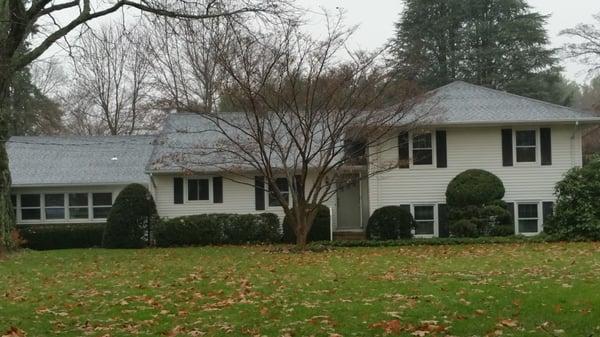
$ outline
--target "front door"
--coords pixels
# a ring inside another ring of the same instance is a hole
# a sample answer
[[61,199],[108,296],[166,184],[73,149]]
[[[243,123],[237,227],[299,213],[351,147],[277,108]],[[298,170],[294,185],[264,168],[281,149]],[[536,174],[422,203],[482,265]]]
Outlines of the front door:
[[362,228],[361,191],[359,177],[361,177],[357,174],[346,177],[341,181],[351,181],[351,184],[347,184],[337,192],[337,228],[340,230],[359,230]]

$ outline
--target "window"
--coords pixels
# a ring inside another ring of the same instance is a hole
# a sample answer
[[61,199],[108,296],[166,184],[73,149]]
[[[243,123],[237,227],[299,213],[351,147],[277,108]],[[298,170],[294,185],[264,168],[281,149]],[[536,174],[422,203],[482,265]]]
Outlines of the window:
[[45,218],[48,220],[61,219],[65,219],[65,197],[63,193],[59,194],[44,194],[45,205],[44,209],[45,213]]
[[433,158],[432,133],[423,133],[414,136],[412,145],[413,159],[413,165],[433,165]]
[[367,165],[366,146],[366,141],[355,139],[347,139],[344,143],[344,159],[346,164],[353,165]]
[[188,179],[188,200],[192,201],[205,200],[209,200],[209,179]]
[[11,202],[13,210],[13,214],[16,218],[17,212],[17,196],[13,194],[11,194]]
[[518,204],[518,217],[519,233],[538,233],[538,203],[533,203],[531,204]]
[[537,153],[536,144],[536,130],[518,130],[515,132],[516,142],[516,158],[517,162],[536,162],[536,151]]
[[40,194],[21,194],[20,199],[21,197],[21,220],[41,220],[41,198]]
[[70,219],[88,219],[88,213],[89,215],[88,206],[88,193],[71,193],[68,195],[69,201],[69,215]]
[[93,217],[95,219],[103,219],[107,218],[109,213],[112,206],[112,193],[92,193]]
[[435,235],[434,228],[434,221],[435,223],[434,214],[434,206],[414,206],[414,216],[416,224],[415,235]]
[[[276,181],[277,188],[278,188],[283,198],[289,200],[289,187],[288,183],[287,178],[277,178]],[[281,206],[279,200],[275,197],[274,193],[269,193],[269,206],[272,207]]]

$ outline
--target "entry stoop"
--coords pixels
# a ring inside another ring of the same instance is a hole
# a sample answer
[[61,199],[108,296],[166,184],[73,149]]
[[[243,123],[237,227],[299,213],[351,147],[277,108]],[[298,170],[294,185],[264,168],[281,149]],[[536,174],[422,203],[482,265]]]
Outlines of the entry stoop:
[[361,230],[357,230],[353,231],[334,231],[333,234],[333,240],[336,241],[352,241],[365,240],[366,238],[365,232]]

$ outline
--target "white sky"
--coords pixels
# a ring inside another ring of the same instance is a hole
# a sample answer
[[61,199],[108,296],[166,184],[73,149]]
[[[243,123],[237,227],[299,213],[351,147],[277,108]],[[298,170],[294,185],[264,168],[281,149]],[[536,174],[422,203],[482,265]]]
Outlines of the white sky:
[[[333,11],[338,7],[344,9],[346,13],[346,25],[359,25],[358,30],[350,42],[351,49],[373,49],[381,47],[385,42],[393,36],[394,26],[402,10],[402,0],[295,0],[298,5],[309,10],[307,14],[311,23],[308,29],[315,34],[323,31],[324,27],[322,9]],[[600,0],[528,0],[529,4],[540,13],[550,15],[546,29],[547,28],[553,47],[560,48],[570,38],[559,36],[559,32],[564,29],[573,27],[580,23],[594,23],[592,15],[600,12]],[[584,66],[571,60],[560,60],[565,69],[565,74],[569,79],[584,82],[589,79]],[[60,48],[54,47],[43,56],[61,54]],[[120,14],[114,13],[110,19],[119,19]],[[100,20],[91,25],[95,26],[104,20]]]
[[[355,48],[371,49],[380,47],[393,35],[394,25],[398,18],[403,6],[401,0],[297,0],[298,4],[318,12],[323,8],[330,10],[340,7],[346,11],[348,25],[360,25],[359,29],[351,42]],[[547,28],[553,47],[561,47],[569,38],[559,36],[559,32],[564,29],[573,27],[580,23],[594,23],[592,15],[600,12],[600,0],[528,0],[529,4],[538,12],[551,15],[548,21]],[[584,66],[569,60],[562,60],[562,64],[565,68],[565,75],[570,79],[582,82],[587,81],[587,74]],[[311,14],[315,29],[320,15]]]

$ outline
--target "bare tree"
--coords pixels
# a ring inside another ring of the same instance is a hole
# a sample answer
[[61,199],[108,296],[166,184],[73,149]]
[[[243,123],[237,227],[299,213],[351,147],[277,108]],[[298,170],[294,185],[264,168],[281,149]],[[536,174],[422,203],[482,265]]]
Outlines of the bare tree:
[[[12,245],[9,233],[14,222],[9,193],[11,181],[5,144],[8,119],[4,106],[8,94],[11,81],[14,75],[37,59],[49,48],[73,30],[93,20],[113,13],[124,8],[131,8],[163,17],[205,20],[248,13],[280,12],[286,0],[240,0],[236,2],[236,7],[222,12],[219,7],[220,0],[181,1],[177,0],[115,0],[99,2],[92,5],[92,0],[0,0],[0,198],[0,246],[8,246]],[[23,51],[23,45],[36,32],[39,37],[29,51]],[[63,20],[57,20],[57,16],[61,16]]]
[[580,24],[573,28],[564,30],[560,34],[571,37],[578,40],[577,42],[572,42],[565,45],[564,48],[568,56],[577,59],[584,64],[589,67],[590,73],[597,73],[600,69],[600,13],[593,16],[599,25],[589,24]]
[[224,50],[230,39],[228,32],[230,25],[234,25],[235,21],[230,18],[220,18],[209,21],[203,21],[181,20],[177,22],[168,21],[162,18],[150,18],[145,21],[146,30],[151,35],[149,52],[153,60],[153,83],[158,99],[157,105],[164,109],[216,111],[217,107],[219,83],[223,80],[223,74],[218,66],[216,55],[217,50]]
[[[392,75],[381,59],[382,51],[374,53],[353,53],[346,50],[346,42],[353,30],[344,27],[341,16],[337,16],[328,23],[328,35],[322,40],[316,40],[303,33],[297,22],[289,22],[275,29],[249,32],[242,27],[232,29],[233,45],[218,56],[219,64],[228,76],[223,93],[241,113],[199,112],[209,126],[207,131],[216,134],[203,141],[189,158],[201,158],[184,164],[192,171],[198,167],[217,167],[238,181],[243,182],[256,175],[263,176],[268,190],[289,217],[299,245],[304,246],[319,205],[331,198],[338,189],[355,182],[347,180],[344,170],[366,168],[366,161],[370,161],[370,173],[389,169],[398,163],[383,163],[368,158],[377,158],[375,146],[397,135],[396,131],[423,116],[408,115],[416,101],[416,90],[413,85],[391,86]],[[278,182],[282,178],[286,179],[291,199]],[[395,104],[388,106],[385,100],[394,90]]]
[[83,100],[89,105],[87,111],[89,121],[100,120],[106,126],[106,130],[112,135],[129,134],[145,129],[153,129],[149,124],[153,111],[149,106],[149,99],[151,62],[148,57],[146,40],[137,30],[124,27],[105,26],[97,32],[90,32],[83,37],[73,56],[75,75],[70,92],[79,94],[70,96]]

